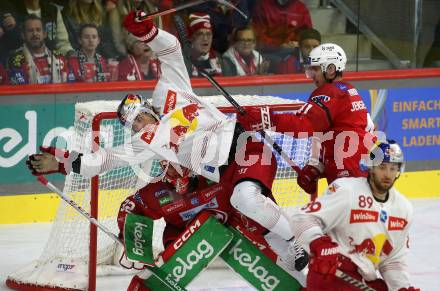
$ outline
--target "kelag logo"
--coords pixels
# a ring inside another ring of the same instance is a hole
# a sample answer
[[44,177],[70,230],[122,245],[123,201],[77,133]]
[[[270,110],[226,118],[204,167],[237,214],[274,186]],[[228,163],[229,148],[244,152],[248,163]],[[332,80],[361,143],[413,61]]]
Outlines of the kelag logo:
[[[0,106],[0,115],[2,118],[0,125],[0,183],[14,183],[29,182],[33,180],[32,175],[26,175],[27,171],[24,161],[29,155],[37,152],[40,145],[48,145],[57,143],[64,147],[68,141],[70,136],[73,132],[73,127],[68,127],[73,125],[74,113],[74,108],[73,104],[20,104],[18,105],[4,105]],[[60,136],[64,138],[56,139]]]

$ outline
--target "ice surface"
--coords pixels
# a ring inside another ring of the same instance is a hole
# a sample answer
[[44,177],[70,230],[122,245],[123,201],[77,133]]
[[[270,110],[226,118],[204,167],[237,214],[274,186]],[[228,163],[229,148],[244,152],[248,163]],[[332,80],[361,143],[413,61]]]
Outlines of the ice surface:
[[[425,291],[436,291],[440,289],[440,199],[430,200],[412,200],[415,209],[414,222],[412,226],[410,241],[411,253],[409,261],[413,285]],[[11,290],[6,287],[5,282],[7,275],[22,267],[27,263],[38,258],[43,249],[49,234],[51,223],[35,223],[33,224],[9,225],[0,225],[0,291]],[[237,275],[228,270],[208,269],[192,282],[188,288],[190,290],[217,290],[246,291],[254,289]],[[97,290],[102,291],[125,291],[130,280],[130,276],[98,277]]]

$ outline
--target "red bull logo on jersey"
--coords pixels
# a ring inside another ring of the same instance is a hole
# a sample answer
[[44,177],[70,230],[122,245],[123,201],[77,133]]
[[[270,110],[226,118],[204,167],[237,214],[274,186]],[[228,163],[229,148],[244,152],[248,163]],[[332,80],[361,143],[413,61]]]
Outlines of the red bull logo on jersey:
[[408,223],[405,219],[397,217],[390,216],[389,219],[388,226],[388,230],[393,231],[399,231],[403,230]]
[[363,210],[351,210],[350,215],[350,224],[355,223],[377,222],[379,217],[379,213],[377,211]]
[[349,253],[351,254],[356,253],[361,254],[367,257],[372,263],[376,265],[381,262],[381,257],[388,256],[393,249],[393,247],[387,237],[383,232],[373,237],[365,239],[359,244],[354,244],[354,238],[350,237],[351,244],[353,248]]
[[170,135],[169,148],[174,150],[177,154],[179,150],[179,145],[184,139],[186,135],[193,132],[197,129],[198,123],[197,117],[199,114],[198,110],[201,108],[197,104],[193,103],[186,106],[173,112],[169,121],[171,125]]

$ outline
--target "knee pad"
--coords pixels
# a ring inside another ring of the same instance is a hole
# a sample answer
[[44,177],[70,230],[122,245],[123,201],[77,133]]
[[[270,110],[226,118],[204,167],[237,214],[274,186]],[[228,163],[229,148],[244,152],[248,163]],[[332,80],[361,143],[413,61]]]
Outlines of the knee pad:
[[232,206],[239,211],[247,216],[251,218],[255,217],[264,206],[266,198],[262,193],[261,186],[257,182],[251,181],[244,181],[239,183],[235,186],[232,194],[230,200]]
[[289,222],[286,216],[280,208],[274,201],[262,194],[262,187],[257,182],[249,181],[244,181],[237,184],[234,189],[230,199],[231,205],[240,212],[258,223],[267,229],[276,233],[286,240],[291,238],[293,235]]
[[257,182],[249,181],[244,181],[237,184],[234,188],[233,193],[230,199],[231,205],[236,209],[246,216],[257,222],[269,230],[276,224],[280,216],[280,210],[274,201],[262,194],[262,187]]

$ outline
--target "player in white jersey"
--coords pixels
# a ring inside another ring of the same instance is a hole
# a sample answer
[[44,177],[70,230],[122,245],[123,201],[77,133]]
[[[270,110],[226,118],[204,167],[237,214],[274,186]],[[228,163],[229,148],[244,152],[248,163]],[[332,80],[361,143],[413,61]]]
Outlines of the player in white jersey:
[[[173,35],[156,28],[151,20],[143,19],[141,12],[132,12],[125,18],[124,27],[141,41],[146,42],[157,55],[161,64],[162,73],[153,94],[153,101],[151,105],[135,95],[127,95],[118,109],[119,118],[127,126],[133,129],[134,134],[128,143],[114,148],[101,149],[94,153],[61,154],[61,160],[57,161],[52,157],[56,152],[48,150],[41,155],[32,155],[27,163],[34,174],[45,174],[57,171],[68,173],[72,171],[87,177],[91,177],[114,168],[136,164],[143,164],[154,159],[170,161],[174,164],[179,164],[212,181],[219,182],[220,176],[220,166],[225,165],[229,159],[240,155],[242,150],[260,157],[257,163],[248,166],[241,172],[248,176],[236,181],[230,201],[232,206],[240,212],[290,243],[296,250],[292,254],[296,270],[303,270],[308,261],[306,253],[294,243],[293,236],[287,216],[266,192],[270,194],[274,171],[255,171],[257,164],[264,165],[263,160],[272,159],[262,150],[263,146],[259,143],[253,147],[254,142],[247,142],[245,147],[237,147],[240,131],[237,121],[227,117],[211,104],[203,101],[193,93],[185,66],[179,42]],[[261,173],[260,177],[250,177],[250,174]],[[271,182],[265,184],[266,179]]]
[[[359,177],[355,178],[340,178],[331,183],[322,197],[310,203],[292,216],[291,222],[296,239],[310,254],[309,272],[307,278],[307,290],[361,290],[344,282],[336,277],[334,272],[338,269],[359,280],[363,280],[377,291],[386,290],[394,290],[405,291],[418,289],[411,287],[406,259],[409,251],[408,238],[409,228],[412,222],[413,208],[409,201],[392,186],[404,168],[403,154],[399,146],[393,141],[378,143],[371,153],[368,168],[369,173],[368,178]],[[377,269],[383,279],[377,278]]]

